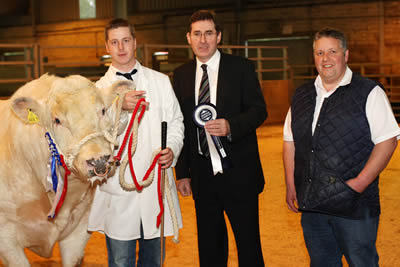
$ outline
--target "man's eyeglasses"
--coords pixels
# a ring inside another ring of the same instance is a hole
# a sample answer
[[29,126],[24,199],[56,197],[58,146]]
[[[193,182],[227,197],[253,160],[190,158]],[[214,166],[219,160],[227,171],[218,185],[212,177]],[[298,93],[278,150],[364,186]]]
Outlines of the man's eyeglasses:
[[203,33],[199,32],[201,31],[196,31],[192,33],[191,34],[192,38],[194,39],[198,39],[198,40],[202,38],[204,36],[205,39],[210,39],[217,33],[213,31],[207,31]]

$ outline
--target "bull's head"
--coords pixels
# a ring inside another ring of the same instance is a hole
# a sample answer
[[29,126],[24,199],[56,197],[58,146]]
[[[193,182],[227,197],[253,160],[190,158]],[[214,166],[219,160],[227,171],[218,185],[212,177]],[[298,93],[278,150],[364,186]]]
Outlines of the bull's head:
[[78,177],[86,182],[89,178],[92,182],[97,179],[101,180],[106,177],[112,175],[113,149],[109,134],[113,127],[113,119],[109,115],[109,110],[117,94],[132,84],[128,82],[115,83],[112,87],[103,90],[97,89],[92,82],[81,76],[75,75],[64,78],[59,78],[51,76],[46,76],[53,78],[47,97],[44,101],[38,101],[29,97],[23,97],[15,98],[12,104],[13,111],[24,121],[28,123],[34,122],[39,124],[47,131],[51,133],[59,149],[60,153],[64,153],[64,157],[68,159],[66,162],[71,171]]

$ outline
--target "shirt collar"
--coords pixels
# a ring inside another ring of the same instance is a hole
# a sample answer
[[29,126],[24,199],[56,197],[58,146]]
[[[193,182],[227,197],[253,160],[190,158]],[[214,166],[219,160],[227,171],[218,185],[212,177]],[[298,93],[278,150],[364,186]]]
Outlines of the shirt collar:
[[[117,72],[125,73],[125,72],[118,69],[111,64],[110,67],[110,69],[114,75],[116,75],[116,71]],[[140,65],[138,61],[136,59],[136,63],[134,67],[127,72],[128,73],[132,72],[135,67],[139,72],[140,66]]]
[[213,56],[206,62],[205,63],[200,61],[196,56],[197,68],[198,69],[202,70],[201,67],[202,64],[207,64],[207,67],[214,71],[217,70],[221,55],[218,49],[217,49]]
[[338,87],[343,86],[350,84],[352,77],[352,72],[351,70],[347,65],[345,73],[341,81],[340,82],[334,89],[327,92],[322,83],[322,79],[321,79],[320,75],[318,75],[314,83],[316,90],[317,95],[322,95],[325,97],[327,97],[335,92]]

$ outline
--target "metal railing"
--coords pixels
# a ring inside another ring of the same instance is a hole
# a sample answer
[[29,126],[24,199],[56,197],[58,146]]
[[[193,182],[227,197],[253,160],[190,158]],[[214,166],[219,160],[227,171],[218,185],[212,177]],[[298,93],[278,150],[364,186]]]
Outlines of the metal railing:
[[[38,64],[39,60],[38,51],[38,44],[0,44],[0,50],[17,51],[23,55],[23,59],[14,59],[12,56],[14,55],[10,52],[5,52],[1,55],[0,66],[4,75],[6,67],[15,66],[21,66],[24,70],[24,76],[15,78],[12,77],[10,78],[6,76],[0,78],[0,83],[21,83],[29,81],[35,78],[39,77],[39,73]],[[8,54],[10,54],[8,59]]]
[[[100,60],[106,51],[104,46],[41,46],[37,44],[0,44],[0,95],[6,95],[2,92],[4,85],[17,84],[14,90],[22,84],[34,79],[47,72],[61,75],[80,74],[92,80],[97,80],[103,75],[109,62]],[[314,78],[317,74],[314,65],[288,65],[287,47],[281,46],[235,46],[223,45],[218,47],[226,53],[237,54],[246,57],[255,62],[256,70],[260,81],[277,79],[282,80],[291,79],[296,86],[296,81],[300,82]],[[194,55],[189,45],[143,44],[137,47],[136,55],[139,61],[146,66],[154,68],[171,76],[175,67],[192,59]],[[349,64],[352,70],[366,77],[377,80],[384,86],[391,101],[399,104],[395,109],[400,109],[400,62],[398,63],[353,63]],[[160,59],[154,52],[166,51],[169,56]],[[7,95],[13,90],[8,88]],[[19,56],[15,56],[15,50]]]
[[[369,78],[378,82],[383,86],[390,102],[396,119],[400,122],[400,62],[394,62],[392,63],[350,63],[348,64],[352,71],[358,73],[363,76]],[[290,75],[296,87],[301,84],[308,80],[315,78],[317,76],[317,72],[313,64],[306,64],[304,65],[291,65],[290,71]]]
[[[256,67],[256,71],[258,74],[259,80],[263,80],[263,73],[280,73],[280,79],[284,80],[288,79],[289,71],[290,69],[288,64],[287,51],[287,46],[250,46],[228,45],[222,45],[218,48],[229,54],[233,54],[239,51],[238,55],[239,54],[255,62]],[[189,45],[171,45],[149,44],[146,44],[138,47],[138,49],[142,48],[144,52],[144,65],[149,66],[151,65],[149,61],[152,57],[151,58],[152,51],[161,49],[172,50],[180,49],[187,50],[187,56],[186,60],[190,60],[193,59],[193,54],[191,49]],[[274,50],[281,56],[269,57],[264,55],[265,50]],[[279,62],[281,66],[278,68],[268,68],[265,63],[269,63],[272,62]]]
[[[363,76],[374,80],[382,84],[384,87],[388,96],[389,100],[395,102],[400,102],[400,62],[396,62],[392,63],[349,63],[348,65],[352,71],[358,73]],[[295,81],[301,81],[313,79],[317,76],[317,72],[313,64],[306,64],[302,65],[291,65],[290,72],[291,78]]]
[[[23,83],[34,79],[47,72],[64,75],[71,74],[80,74],[94,80],[98,79],[104,74],[105,68],[109,62],[101,60],[102,55],[106,54],[105,46],[41,46],[37,44],[0,44],[0,53],[4,47],[8,51],[23,50],[23,53],[18,60],[0,60],[0,67],[8,65],[17,66],[25,66],[26,70],[25,73],[20,72],[20,77],[11,79],[7,77],[0,77],[0,83]],[[260,80],[266,79],[269,73],[274,73],[278,79],[288,79],[290,69],[287,60],[287,47],[279,46],[234,46],[225,45],[218,47],[225,52],[232,54],[237,54],[247,57],[255,62],[257,72]],[[189,45],[144,44],[138,46],[136,51],[138,60],[146,66],[154,68],[155,63],[163,63],[163,68],[157,69],[171,76],[174,67],[193,59],[193,54]],[[157,51],[168,51],[168,58],[164,60],[159,60],[153,53]],[[85,73],[84,68],[89,69],[94,69],[99,68],[97,74]],[[269,56],[267,51],[273,51],[274,56]]]

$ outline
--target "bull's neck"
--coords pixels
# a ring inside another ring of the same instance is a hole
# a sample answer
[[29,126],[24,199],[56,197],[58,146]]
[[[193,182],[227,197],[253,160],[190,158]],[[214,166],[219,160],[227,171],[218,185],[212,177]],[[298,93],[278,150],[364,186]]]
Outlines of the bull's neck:
[[95,189],[88,183],[84,183],[73,175],[68,176],[68,190],[63,205],[54,221],[58,225],[59,229],[63,229],[61,235],[64,236],[68,235],[76,226],[81,219],[89,210],[88,208],[91,204],[93,200]]

